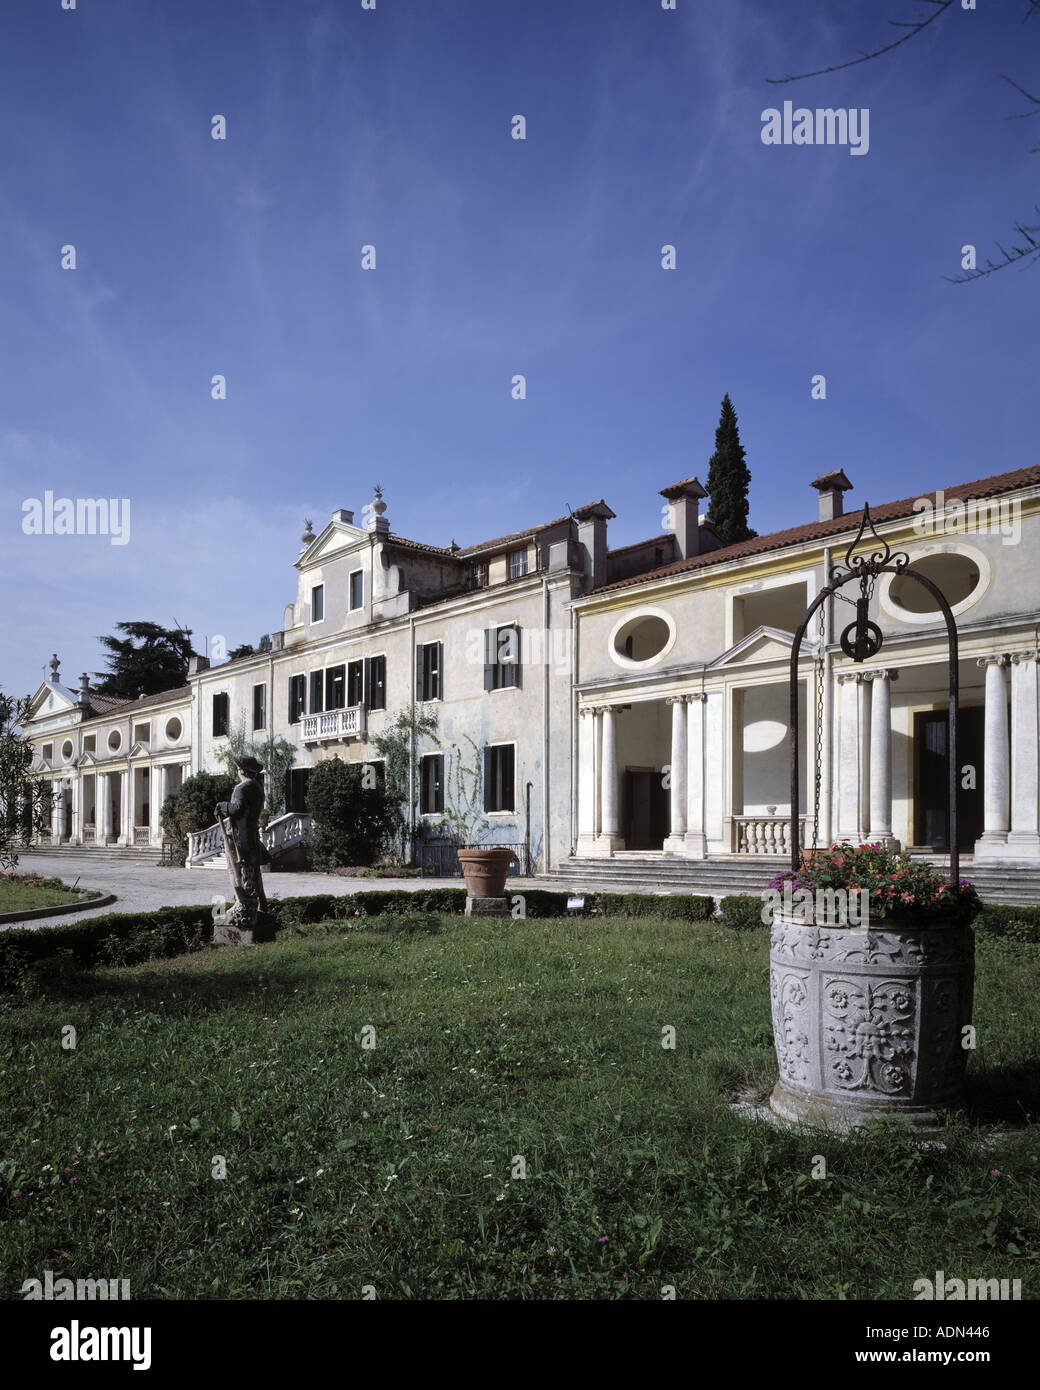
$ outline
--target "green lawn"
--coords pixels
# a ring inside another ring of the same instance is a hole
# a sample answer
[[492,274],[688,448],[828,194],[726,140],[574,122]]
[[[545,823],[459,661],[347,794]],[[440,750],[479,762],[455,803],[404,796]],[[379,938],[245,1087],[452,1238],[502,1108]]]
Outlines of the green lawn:
[[[442,917],[439,935],[360,929],[348,923],[286,931],[275,945],[213,952],[49,984],[38,997],[8,1001],[0,1015],[0,1262],[9,1298],[46,1268],[73,1277],[127,1277],[134,1298],[359,1298],[367,1284],[382,1298],[654,1298],[669,1284],[680,1298],[912,1298],[915,1278],[1022,1278],[1024,1299],[1040,1291],[1040,948],[990,939],[979,944],[973,1084],[995,1119],[1025,1104],[1034,1122],[990,1149],[978,1148],[968,1127],[951,1126],[945,1151],[921,1151],[902,1136],[878,1131],[845,1142],[744,1122],[727,1108],[735,1087],[768,1088],[776,1076],[768,1012],[768,934],[650,920],[501,921]],[[76,1049],[62,1050],[61,1029],[74,1025]],[[361,1048],[364,1027],[375,1026],[375,1050]],[[667,1025],[677,1029],[674,1051],[660,1045]],[[828,1176],[813,1178],[815,1155],[825,1156]],[[212,1177],[215,1155],[226,1159],[227,1178]],[[526,1179],[511,1174],[515,1155],[526,1160]]]
[[77,901],[87,895],[85,890],[74,890],[58,880],[41,878],[37,875],[11,876],[0,874],[0,913],[63,905]]

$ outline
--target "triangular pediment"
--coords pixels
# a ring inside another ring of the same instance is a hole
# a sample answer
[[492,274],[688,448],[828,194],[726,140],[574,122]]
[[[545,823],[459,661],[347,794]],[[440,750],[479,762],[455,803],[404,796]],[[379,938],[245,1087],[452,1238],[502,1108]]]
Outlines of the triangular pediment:
[[[708,669],[715,669],[752,664],[764,664],[780,662],[789,662],[794,641],[794,633],[762,625],[708,664]],[[816,656],[817,644],[803,638],[800,656],[806,658]]]
[[75,760],[74,766],[81,768],[96,766],[98,761],[94,753],[88,750],[83,752],[78,759]]
[[54,767],[54,760],[39,757],[30,765],[30,772],[36,774],[48,771],[53,771]]
[[54,682],[44,681],[37,689],[30,700],[28,716],[29,720],[49,718],[78,709],[77,694]]
[[368,540],[368,531],[343,521],[333,520],[320,532],[301,554],[297,562],[298,567],[302,569],[335,555],[357,547]]
[[151,752],[149,744],[143,741],[135,742],[129,753],[129,758],[151,758]]

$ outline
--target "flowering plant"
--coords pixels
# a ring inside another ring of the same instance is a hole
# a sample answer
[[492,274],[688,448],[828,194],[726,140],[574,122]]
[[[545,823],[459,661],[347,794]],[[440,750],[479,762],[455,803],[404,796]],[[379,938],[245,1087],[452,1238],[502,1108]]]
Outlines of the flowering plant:
[[962,878],[956,891],[948,878],[929,863],[913,859],[906,853],[897,853],[880,843],[836,843],[816,854],[797,871],[787,870],[777,875],[770,883],[769,888],[782,894],[788,884],[792,893],[804,888],[814,894],[819,890],[868,891],[870,921],[899,916],[950,918],[959,923],[969,923],[983,907],[974,885]]

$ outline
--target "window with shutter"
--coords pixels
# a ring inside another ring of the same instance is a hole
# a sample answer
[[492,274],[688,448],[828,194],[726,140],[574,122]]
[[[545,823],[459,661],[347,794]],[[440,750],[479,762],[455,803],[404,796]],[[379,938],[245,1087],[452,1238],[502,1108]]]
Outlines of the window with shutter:
[[351,707],[359,706],[364,703],[364,664],[362,660],[355,660],[348,663],[347,672],[347,705]]
[[324,672],[320,670],[310,673],[310,714],[323,713],[324,705]]
[[345,707],[345,666],[341,665],[326,669],[325,696],[325,710],[337,710]]
[[370,710],[381,710],[386,708],[386,660],[384,655],[365,659],[365,705]]

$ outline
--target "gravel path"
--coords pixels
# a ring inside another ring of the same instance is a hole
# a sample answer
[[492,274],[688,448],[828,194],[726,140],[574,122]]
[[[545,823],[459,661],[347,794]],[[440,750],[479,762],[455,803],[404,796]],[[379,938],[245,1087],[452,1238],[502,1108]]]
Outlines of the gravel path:
[[[117,902],[104,908],[25,921],[0,924],[0,928],[22,926],[30,928],[69,924],[107,913],[155,910],[165,906],[209,904],[216,898],[225,901],[230,891],[226,869],[180,869],[111,861],[93,864],[83,856],[60,862],[53,856],[20,855],[16,873],[36,872],[48,877],[60,877],[65,883],[116,894]],[[269,899],[332,893],[345,895],[378,889],[402,889],[410,891],[436,887],[463,888],[462,878],[356,879],[310,872],[266,872],[263,878]],[[508,886],[508,892],[523,892],[523,888],[546,887],[546,883],[533,879],[512,879]]]

